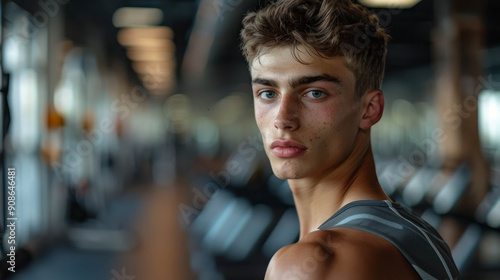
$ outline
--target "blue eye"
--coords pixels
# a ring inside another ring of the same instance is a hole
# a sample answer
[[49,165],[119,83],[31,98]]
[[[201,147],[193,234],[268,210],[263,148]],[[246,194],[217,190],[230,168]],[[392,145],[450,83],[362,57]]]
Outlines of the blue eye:
[[276,97],[276,93],[272,91],[264,91],[260,93],[261,98],[266,99],[271,99],[275,97]]
[[322,97],[326,94],[324,92],[317,90],[312,90],[307,93],[307,96],[313,98],[313,99],[317,99]]

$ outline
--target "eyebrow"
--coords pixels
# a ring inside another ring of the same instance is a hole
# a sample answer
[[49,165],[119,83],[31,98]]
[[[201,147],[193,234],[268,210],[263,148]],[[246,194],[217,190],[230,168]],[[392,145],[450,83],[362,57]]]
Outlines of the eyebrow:
[[339,78],[331,76],[327,74],[324,74],[315,76],[310,76],[298,77],[300,78],[290,80],[289,83],[292,87],[296,87],[301,85],[313,83],[319,81],[325,81],[333,83],[337,85],[341,85],[341,82]]
[[273,80],[266,79],[260,78],[256,78],[252,80],[252,84],[260,84],[265,86],[278,87],[277,82]]
[[[291,87],[299,87],[297,86],[313,83],[319,81],[325,81],[333,83],[337,85],[341,85],[342,84],[340,79],[336,77],[331,76],[327,74],[321,74],[323,75],[309,76],[304,76],[296,78],[290,80],[289,83]],[[260,78],[256,78],[252,80],[252,84],[260,84],[265,86],[278,87],[277,81],[268,79]]]

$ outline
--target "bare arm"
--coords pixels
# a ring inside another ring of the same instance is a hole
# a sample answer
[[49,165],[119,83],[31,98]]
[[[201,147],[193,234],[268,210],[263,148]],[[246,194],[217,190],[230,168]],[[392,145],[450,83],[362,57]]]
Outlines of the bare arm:
[[317,231],[311,233],[302,240],[295,244],[289,245],[279,250],[273,257],[266,273],[266,280],[297,279],[358,279],[362,280],[371,279],[397,280],[404,279],[421,279],[397,248],[387,241],[374,235],[357,230],[349,229],[337,229],[335,230]]

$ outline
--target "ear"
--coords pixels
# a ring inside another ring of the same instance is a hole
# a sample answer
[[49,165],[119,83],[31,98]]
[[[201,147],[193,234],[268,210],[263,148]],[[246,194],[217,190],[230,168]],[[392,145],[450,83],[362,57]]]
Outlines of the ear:
[[385,103],[384,98],[383,92],[380,90],[373,90],[373,91],[366,93],[362,98],[363,107],[361,121],[360,119],[359,127],[362,129],[367,129],[374,125],[381,119],[383,112]]

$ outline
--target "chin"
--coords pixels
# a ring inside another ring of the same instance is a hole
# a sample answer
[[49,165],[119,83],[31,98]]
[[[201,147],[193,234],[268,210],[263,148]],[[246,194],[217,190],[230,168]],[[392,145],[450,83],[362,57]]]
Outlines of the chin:
[[273,172],[276,177],[283,180],[293,179],[297,179],[290,176],[285,175],[281,173],[275,172]]
[[272,167],[274,175],[279,178],[283,180],[294,179],[299,179],[304,177],[304,171],[296,168],[291,168],[286,166],[280,165],[282,166],[275,166],[273,165]]

